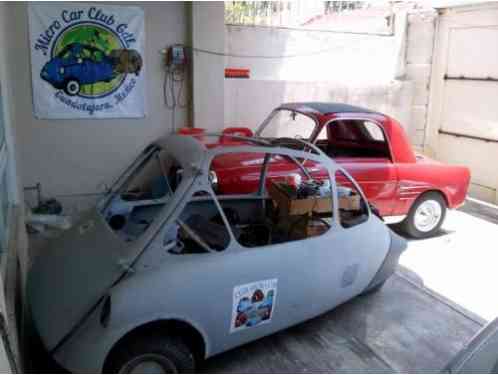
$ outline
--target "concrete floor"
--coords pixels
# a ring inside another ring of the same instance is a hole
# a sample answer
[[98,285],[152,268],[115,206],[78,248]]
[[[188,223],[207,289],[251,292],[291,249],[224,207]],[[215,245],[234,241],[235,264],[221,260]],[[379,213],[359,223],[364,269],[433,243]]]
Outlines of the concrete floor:
[[[239,373],[328,372],[438,372],[478,330],[484,323],[498,315],[498,307],[493,298],[493,288],[498,282],[498,274],[495,270],[498,233],[498,210],[469,202],[462,210],[449,212],[440,236],[426,240],[410,240],[407,251],[402,255],[398,271],[378,293],[357,298],[320,317],[210,359],[200,367],[203,372]],[[58,370],[44,367],[37,370],[42,372]]]
[[462,209],[455,211],[449,211],[439,236],[424,240],[410,240],[407,251],[401,257],[400,264],[404,266],[416,274],[425,287],[434,291],[464,308],[469,312],[474,314],[473,318],[489,321],[498,316],[498,304],[496,300],[496,287],[498,283],[498,208],[489,205],[477,204],[469,200]]
[[378,293],[357,298],[320,317],[316,318],[292,328],[241,347],[207,360],[202,369],[205,373],[259,373],[352,372],[356,373],[371,372],[438,372],[478,330],[481,325],[413,283],[411,272],[401,267]]

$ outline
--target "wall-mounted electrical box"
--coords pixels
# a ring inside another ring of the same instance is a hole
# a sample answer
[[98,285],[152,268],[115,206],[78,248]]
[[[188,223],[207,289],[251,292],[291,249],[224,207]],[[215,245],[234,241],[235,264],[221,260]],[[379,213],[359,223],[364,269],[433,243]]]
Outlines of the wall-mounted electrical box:
[[170,47],[169,47],[167,51],[166,60],[166,65],[170,66],[173,65],[179,66],[182,65],[186,65],[187,62],[186,55],[185,47],[182,45],[174,45]]

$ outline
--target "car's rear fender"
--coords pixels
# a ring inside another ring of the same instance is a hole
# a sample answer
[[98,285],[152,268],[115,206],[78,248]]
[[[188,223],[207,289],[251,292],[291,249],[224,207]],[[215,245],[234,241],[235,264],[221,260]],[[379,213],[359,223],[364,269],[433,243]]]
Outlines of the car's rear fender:
[[440,163],[435,162],[418,165],[398,165],[399,186],[397,203],[394,212],[395,215],[400,215],[407,214],[415,201],[424,194],[432,191],[440,193],[444,199],[449,209],[457,208],[464,203],[468,189],[470,178],[470,172],[467,167],[445,165]]

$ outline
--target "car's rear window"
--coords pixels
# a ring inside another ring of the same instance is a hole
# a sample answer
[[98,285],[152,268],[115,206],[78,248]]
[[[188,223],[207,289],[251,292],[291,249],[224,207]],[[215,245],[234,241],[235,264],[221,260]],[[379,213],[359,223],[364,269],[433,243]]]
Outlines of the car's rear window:
[[316,126],[316,122],[312,118],[298,112],[289,110],[277,110],[270,115],[270,118],[264,128],[260,130],[259,135],[263,137],[274,138],[279,138],[286,137],[291,138],[310,139],[311,136]]

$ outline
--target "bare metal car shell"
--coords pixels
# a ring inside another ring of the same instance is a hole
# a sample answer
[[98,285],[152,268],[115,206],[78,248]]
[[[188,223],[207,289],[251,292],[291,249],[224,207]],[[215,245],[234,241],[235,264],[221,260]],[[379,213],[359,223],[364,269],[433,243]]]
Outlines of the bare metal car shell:
[[[97,207],[89,211],[79,223],[52,242],[36,260],[28,281],[28,299],[34,324],[46,348],[61,365],[72,372],[101,372],[110,351],[126,334],[149,323],[172,320],[186,323],[202,337],[204,351],[201,355],[206,358],[319,315],[384,281],[392,274],[400,254],[406,246],[404,240],[390,231],[379,218],[369,213],[366,221],[349,229],[343,228],[338,221],[338,200],[334,177],[337,170],[345,171],[320,151],[313,153],[282,147],[248,145],[208,149],[191,137],[173,135],[159,140],[156,144],[174,156],[183,169],[182,181],[171,198],[144,234],[136,241],[128,243],[121,241],[109,227]],[[165,250],[162,238],[166,229],[178,216],[196,191],[212,191],[209,170],[211,160],[219,154],[253,152],[285,155],[317,161],[328,169],[332,183],[333,224],[327,232],[317,237],[256,248],[245,248],[235,240],[230,230],[230,245],[223,252],[189,255],[174,255]],[[273,315],[269,323],[236,332],[231,331],[234,287],[264,280],[279,280]],[[104,308],[109,308],[109,319],[104,324],[101,318]],[[140,158],[121,177],[126,177],[139,162]]]

